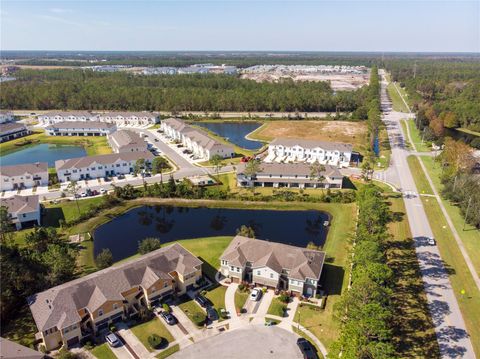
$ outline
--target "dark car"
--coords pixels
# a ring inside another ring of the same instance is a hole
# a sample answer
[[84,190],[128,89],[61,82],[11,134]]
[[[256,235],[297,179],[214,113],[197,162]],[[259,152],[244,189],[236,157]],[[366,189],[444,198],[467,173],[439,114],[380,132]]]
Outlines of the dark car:
[[160,314],[160,316],[164,319],[167,324],[172,325],[176,324],[176,319],[172,314],[165,311],[162,311]]
[[211,304],[208,299],[203,296],[200,294],[199,294],[195,297],[195,301],[202,307],[206,308]]
[[309,341],[304,338],[299,338],[297,341],[297,345],[299,348],[302,354],[304,359],[318,359],[317,353],[316,353],[315,349]]
[[214,307],[210,306],[206,308],[207,316],[207,318],[211,321],[219,320],[218,319],[218,314]]

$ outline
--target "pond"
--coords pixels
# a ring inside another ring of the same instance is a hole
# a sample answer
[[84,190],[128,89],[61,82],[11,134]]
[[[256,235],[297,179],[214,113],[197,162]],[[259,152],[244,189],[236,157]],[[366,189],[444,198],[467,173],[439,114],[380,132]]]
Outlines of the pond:
[[250,140],[245,137],[250,133],[260,127],[262,124],[258,122],[196,122],[194,124],[205,128],[226,139],[230,142],[242,148],[250,150],[256,150],[260,149],[263,145],[263,143],[255,140]]
[[55,160],[64,159],[86,156],[86,150],[80,146],[70,146],[50,144],[37,144],[35,145],[20,147],[21,149],[2,156],[0,161],[2,166],[30,163],[41,162],[48,162],[49,167],[55,167]]
[[137,253],[138,243],[148,237],[159,238],[162,243],[172,242],[176,240],[218,236],[234,236],[241,225],[246,225],[254,228],[257,238],[267,240],[304,247],[311,241],[320,246],[325,242],[328,231],[323,222],[330,219],[329,213],[314,210],[288,211],[244,209],[175,207],[174,206],[144,206],[133,209],[98,227],[94,232],[94,252],[95,256],[105,248],[111,249],[114,261],[120,260]]

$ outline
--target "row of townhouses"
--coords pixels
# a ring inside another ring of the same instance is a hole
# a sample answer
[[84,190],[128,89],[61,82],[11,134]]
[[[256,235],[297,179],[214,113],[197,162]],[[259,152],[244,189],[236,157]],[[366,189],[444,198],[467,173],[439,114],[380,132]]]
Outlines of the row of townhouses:
[[[48,351],[62,346],[70,347],[89,337],[107,329],[110,323],[125,320],[139,312],[141,307],[149,308],[159,305],[166,296],[178,296],[195,289],[202,276],[202,261],[177,243],[175,243],[120,265],[114,266],[36,294],[28,298],[28,303],[38,330],[37,337]],[[221,256],[221,273],[235,282],[246,281],[261,286],[290,291],[294,294],[305,296],[314,296],[317,292],[325,257],[324,252],[256,239],[236,236]]]
[[13,112],[5,110],[0,110],[0,123],[3,123],[10,122],[14,121],[14,117],[15,119]]
[[243,187],[269,187],[280,188],[284,187],[289,188],[336,188],[338,189],[343,187],[343,176],[336,166],[324,165],[324,170],[316,173],[312,177],[312,172],[311,165],[306,163],[268,163],[262,162],[257,173],[248,173],[247,168],[247,163],[240,163],[237,167],[237,185]]
[[12,140],[17,138],[24,137],[32,132],[23,124],[18,122],[7,122],[5,123],[0,123],[0,142],[4,142]]
[[148,146],[146,142],[136,132],[128,130],[121,130],[108,135],[108,142],[112,149],[114,153],[131,152],[144,152],[148,150]]
[[52,136],[106,136],[116,131],[117,127],[115,123],[104,122],[96,121],[64,121],[62,122],[58,122],[51,125],[48,125],[45,129],[46,134]]
[[175,141],[182,143],[187,149],[191,151],[196,158],[210,160],[213,156],[218,155],[223,158],[229,158],[234,157],[235,154],[233,146],[222,143],[213,138],[205,132],[188,125],[182,120],[175,118],[170,118],[161,122],[161,129],[167,137]]
[[48,163],[44,162],[28,164],[23,164],[8,166],[0,166],[0,190],[4,191],[24,189],[27,188],[32,188],[38,186],[44,186],[48,185]]
[[143,158],[148,166],[155,156],[147,150],[142,152],[123,152],[103,155],[89,156],[55,161],[55,166],[59,182],[66,182],[99,178],[114,176],[121,174],[128,174],[134,172],[136,161]]
[[0,199],[0,207],[6,207],[9,216],[12,223],[16,228],[18,230],[29,226],[36,225],[41,226],[41,209],[38,195],[23,196],[19,195],[13,195],[15,196]]
[[36,294],[28,298],[28,303],[38,330],[37,338],[41,340],[47,351],[63,346],[69,347],[77,344],[83,339],[95,335],[100,331],[107,329],[110,323],[125,320],[137,314],[141,307],[153,307],[164,297],[168,295],[180,295],[193,288],[202,276],[202,261],[178,244],[172,244],[165,247],[123,264],[114,266]]
[[317,162],[339,167],[348,167],[351,161],[352,155],[352,145],[343,143],[330,142],[311,140],[288,138],[277,138],[270,143],[268,147],[268,154],[265,159],[265,162],[306,162],[310,163]]
[[114,123],[118,126],[141,126],[152,125],[160,121],[159,115],[148,112],[117,112],[95,113],[84,111],[69,111],[65,112],[59,111],[49,112],[38,116],[39,124],[42,125],[50,125],[62,122],[73,122],[97,121],[110,123]]

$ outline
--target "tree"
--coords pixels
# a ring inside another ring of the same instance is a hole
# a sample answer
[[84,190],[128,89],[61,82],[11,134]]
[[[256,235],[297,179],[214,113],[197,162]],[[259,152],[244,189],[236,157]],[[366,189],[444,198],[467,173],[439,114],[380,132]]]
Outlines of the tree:
[[236,234],[242,236],[251,238],[255,238],[255,230],[251,227],[245,225],[241,225],[241,227],[236,230]]
[[49,245],[54,244],[62,244],[62,243],[55,228],[51,227],[35,227],[33,231],[26,234],[25,237],[25,242],[29,248],[33,250],[37,253],[42,253],[47,251]]
[[42,254],[42,261],[48,269],[47,279],[52,286],[66,281],[72,278],[73,275],[76,268],[75,263],[75,257],[73,253],[66,245],[53,244],[48,246],[47,250]]
[[78,184],[77,182],[72,180],[68,185],[65,191],[73,196],[76,203],[77,208],[78,212],[78,215],[81,216],[80,207],[79,208],[78,198],[78,194],[81,188]]
[[223,159],[220,155],[216,154],[210,158],[210,161],[214,167],[216,174],[218,175],[219,170],[222,168],[222,163]]
[[159,239],[157,238],[150,237],[144,239],[139,243],[138,250],[139,254],[146,254],[150,252],[158,249],[161,248],[161,243]]
[[[261,170],[261,166],[259,161],[258,161],[254,159],[249,161],[248,161],[245,167],[244,171],[244,175],[253,180],[255,179],[257,173]],[[255,187],[254,182],[252,188],[253,193],[255,193]]]
[[108,248],[104,248],[96,257],[95,260],[96,264],[99,269],[103,269],[108,267],[112,265],[113,263],[113,256],[111,252]]
[[161,177],[161,181],[163,184],[163,170],[169,168],[169,166],[168,162],[164,157],[158,156],[152,160],[152,172],[154,175],[160,173]]
[[145,159],[141,158],[140,158],[136,160],[133,170],[133,172],[135,176],[142,172],[146,167],[146,163]]
[[316,161],[310,165],[310,178],[311,180],[315,180],[321,183],[325,180],[325,178],[324,174],[326,170],[325,166],[317,161]]
[[10,242],[12,238],[13,224],[11,218],[11,217],[8,212],[8,207],[4,206],[0,206],[0,243],[2,243],[6,244]]

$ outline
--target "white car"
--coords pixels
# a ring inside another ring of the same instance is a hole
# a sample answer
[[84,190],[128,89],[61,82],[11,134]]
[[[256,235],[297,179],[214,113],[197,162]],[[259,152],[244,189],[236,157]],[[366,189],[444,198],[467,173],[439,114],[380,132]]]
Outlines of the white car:
[[113,333],[109,332],[105,337],[106,340],[110,346],[115,347],[119,346],[121,343],[118,337]]
[[102,188],[98,191],[102,194],[105,194],[106,192],[107,191],[103,188]]
[[435,246],[436,244],[436,242],[434,238],[428,238],[427,243],[432,246]]
[[261,289],[257,288],[253,288],[250,294],[250,300],[254,301],[258,301],[261,297],[262,293]]

